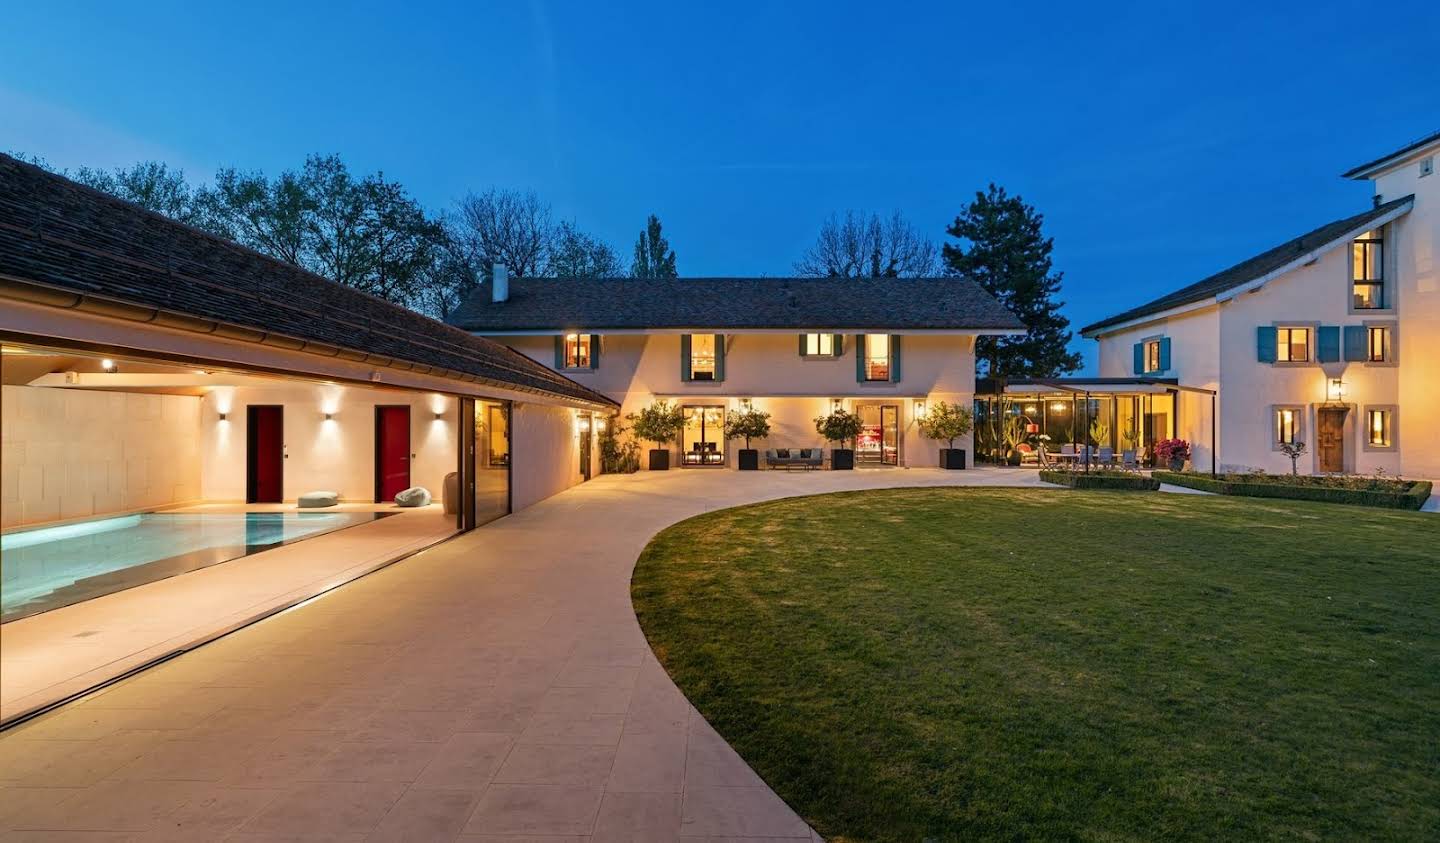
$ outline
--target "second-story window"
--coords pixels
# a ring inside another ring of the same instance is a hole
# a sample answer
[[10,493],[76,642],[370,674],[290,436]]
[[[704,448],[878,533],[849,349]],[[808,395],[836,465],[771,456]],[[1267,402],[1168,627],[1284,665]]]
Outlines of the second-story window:
[[1161,342],[1157,340],[1146,341],[1144,352],[1145,356],[1144,363],[1144,372],[1157,372],[1162,370],[1161,359]]
[[716,379],[716,334],[695,334],[690,337],[690,380],[701,380],[708,381]]
[[885,334],[870,334],[865,337],[864,354],[864,363],[865,381],[889,381],[891,376],[890,336]]
[[1390,331],[1388,327],[1378,326],[1372,326],[1367,329],[1368,348],[1367,353],[1367,362],[1381,363],[1390,361]]
[[807,357],[830,357],[835,356],[835,345],[836,335],[828,333],[816,334],[803,334],[802,354]]
[[1384,245],[1381,231],[1377,229],[1352,241],[1352,300],[1354,309],[1385,309],[1386,303],[1384,272]]
[[591,369],[592,334],[571,333],[564,336],[563,345],[563,367],[567,369]]
[[1277,343],[1275,359],[1279,362],[1308,362],[1310,358],[1309,349],[1309,342],[1310,330],[1306,328],[1282,328],[1276,330]]

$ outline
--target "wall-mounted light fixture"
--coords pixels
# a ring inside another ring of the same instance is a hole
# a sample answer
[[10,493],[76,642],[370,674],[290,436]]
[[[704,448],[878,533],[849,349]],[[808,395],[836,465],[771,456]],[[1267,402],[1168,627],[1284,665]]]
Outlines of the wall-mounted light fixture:
[[440,411],[435,411],[433,415],[435,421],[439,421],[444,419],[444,413]]
[[603,432],[606,428],[606,420],[602,418],[595,421],[595,427],[597,431]]
[[837,411],[842,409],[843,399],[839,398],[831,398],[832,411]]
[[1328,401],[1338,403],[1342,401],[1344,394],[1344,384],[1342,379],[1337,377],[1329,379],[1327,394]]
[[324,418],[326,421],[330,421],[334,420],[334,416],[335,414],[331,412],[324,413]]
[[751,410],[753,406],[753,402],[750,397],[740,398],[740,407],[747,412]]
[[117,365],[114,360],[106,358],[108,359],[102,359],[101,364],[103,370],[112,373],[117,370]]
[[226,422],[228,419],[228,412],[219,412],[218,417],[220,422]]
[[918,418],[924,416],[926,411],[926,401],[923,399],[915,399],[913,403],[913,409],[914,415]]

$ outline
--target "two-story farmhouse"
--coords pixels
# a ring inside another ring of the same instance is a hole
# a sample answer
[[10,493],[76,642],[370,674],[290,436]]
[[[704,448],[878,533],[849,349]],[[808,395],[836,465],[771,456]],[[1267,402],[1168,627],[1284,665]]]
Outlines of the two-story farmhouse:
[[1172,380],[1179,385],[1218,391],[1218,411],[1213,420],[1202,408],[1176,414],[1176,435],[1197,444],[1195,465],[1208,468],[1208,444],[1214,431],[1220,469],[1258,468],[1277,473],[1291,468],[1282,446],[1299,441],[1308,446],[1299,467],[1310,472],[1400,473],[1420,477],[1440,477],[1440,454],[1424,434],[1440,425],[1440,360],[1432,345],[1440,334],[1440,177],[1434,176],[1440,132],[1349,171],[1344,177],[1374,182],[1373,207],[1324,225],[1203,280],[1084,328],[1082,335],[1099,340],[1101,378]]
[[813,420],[839,406],[859,414],[865,426],[856,446],[858,462],[878,466],[937,465],[939,444],[921,438],[914,424],[929,402],[941,400],[969,405],[975,395],[975,338],[983,334],[1023,333],[1023,324],[974,282],[957,278],[893,279],[731,278],[647,279],[509,278],[500,266],[491,285],[477,292],[450,320],[454,325],[505,344],[620,403],[628,414],[658,399],[681,404],[687,422],[671,463],[685,467],[734,467],[736,443],[726,443],[722,432],[726,413],[751,405],[772,414],[773,432],[765,447],[824,447]]

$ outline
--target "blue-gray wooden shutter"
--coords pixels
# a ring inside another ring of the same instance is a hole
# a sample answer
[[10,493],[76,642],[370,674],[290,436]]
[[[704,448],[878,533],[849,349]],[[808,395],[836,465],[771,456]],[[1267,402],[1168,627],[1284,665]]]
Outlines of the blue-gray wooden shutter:
[[589,336],[590,348],[589,369],[596,370],[599,366],[601,347],[601,336],[592,334]]
[[832,357],[840,357],[843,353],[843,334],[836,333],[832,335]]
[[855,336],[856,372],[857,382],[862,383],[866,381],[865,360],[865,335],[860,334]]
[[901,381],[902,374],[901,369],[901,335],[890,335],[890,357],[889,364],[890,382],[897,383]]
[[1258,326],[1257,331],[1257,361],[1263,363],[1275,363],[1277,356],[1277,328],[1273,326]]
[[807,335],[802,333],[798,335],[799,341],[798,351],[800,356],[803,357],[807,356]]
[[691,359],[691,337],[688,333],[681,336],[680,348],[681,354],[681,380],[687,382],[692,380]]
[[725,378],[725,335],[721,334],[714,334],[714,338],[715,360],[713,377],[716,382],[722,382]]
[[1349,361],[1364,361],[1368,359],[1367,326],[1359,325],[1344,326],[1344,360]]
[[1133,369],[1135,375],[1141,375],[1145,374],[1145,363],[1144,342],[1138,342],[1133,345]]
[[564,334],[556,335],[554,339],[554,367],[558,370],[565,369],[565,361]]
[[1340,335],[1340,328],[1336,326],[1321,326],[1316,329],[1316,351],[1317,361],[1322,363],[1335,362],[1341,360]]
[[1159,371],[1163,372],[1168,371],[1171,367],[1171,339],[1167,337],[1159,339]]

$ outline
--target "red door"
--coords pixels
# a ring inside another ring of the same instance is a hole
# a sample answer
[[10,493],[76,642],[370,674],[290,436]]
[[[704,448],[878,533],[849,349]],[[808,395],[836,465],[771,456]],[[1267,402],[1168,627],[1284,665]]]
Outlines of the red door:
[[410,408],[406,406],[376,406],[376,502],[392,501],[396,494],[410,486]]
[[283,433],[283,406],[253,405],[247,408],[247,503],[278,503],[283,501],[284,438]]

